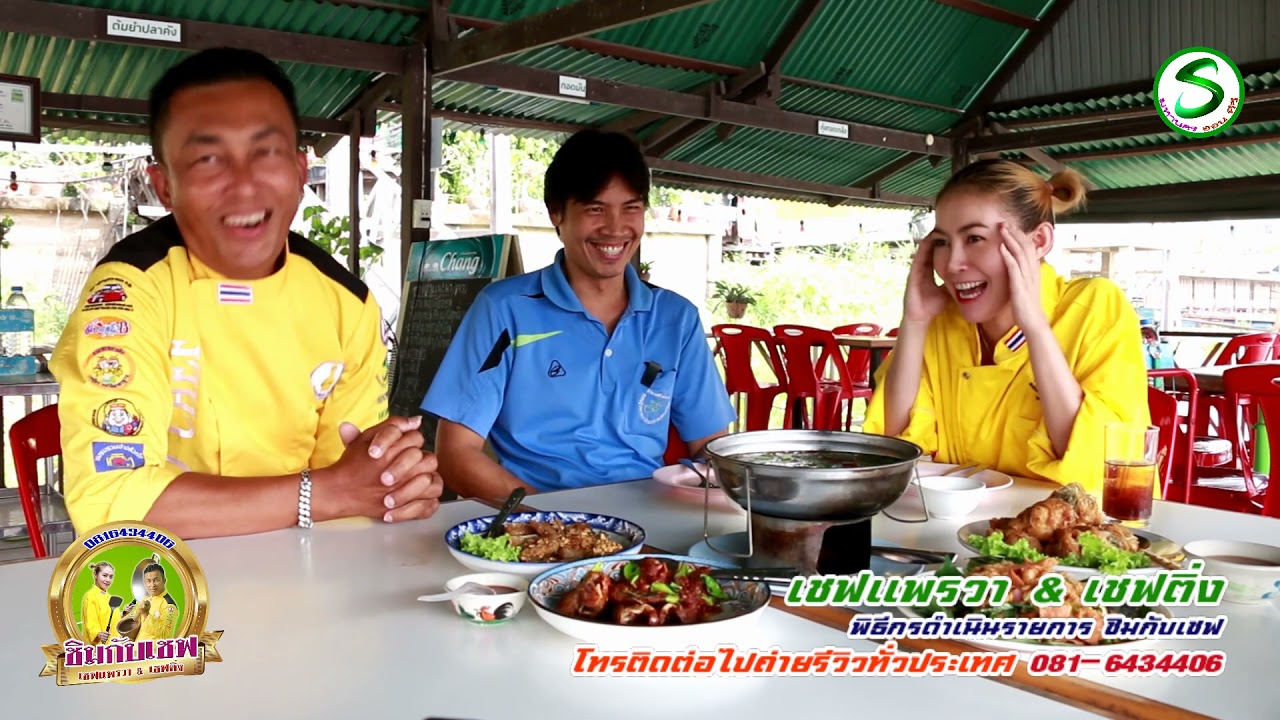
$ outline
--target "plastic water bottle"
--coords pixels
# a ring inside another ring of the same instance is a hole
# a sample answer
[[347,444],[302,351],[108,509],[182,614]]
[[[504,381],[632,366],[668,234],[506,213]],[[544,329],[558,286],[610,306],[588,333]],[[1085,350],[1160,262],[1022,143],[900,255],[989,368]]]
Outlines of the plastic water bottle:
[[[12,357],[30,356],[33,339],[33,334],[30,330],[21,332],[4,332],[2,342],[5,355]],[[4,304],[4,309],[30,309],[30,305],[24,294],[22,286],[14,286]]]

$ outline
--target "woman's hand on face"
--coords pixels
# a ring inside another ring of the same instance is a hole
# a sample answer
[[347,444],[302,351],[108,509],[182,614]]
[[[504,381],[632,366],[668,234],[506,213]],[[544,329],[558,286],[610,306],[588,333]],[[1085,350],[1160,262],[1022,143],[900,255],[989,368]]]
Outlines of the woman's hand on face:
[[1024,330],[1048,323],[1041,302],[1041,280],[1040,261],[1031,237],[1002,222],[999,227],[1001,243],[1000,252],[1008,271],[1010,296],[1015,323]]
[[921,242],[913,259],[904,296],[904,323],[928,324],[936,316],[945,309],[948,299],[947,291],[935,281],[933,257],[934,243],[930,238],[925,238]]

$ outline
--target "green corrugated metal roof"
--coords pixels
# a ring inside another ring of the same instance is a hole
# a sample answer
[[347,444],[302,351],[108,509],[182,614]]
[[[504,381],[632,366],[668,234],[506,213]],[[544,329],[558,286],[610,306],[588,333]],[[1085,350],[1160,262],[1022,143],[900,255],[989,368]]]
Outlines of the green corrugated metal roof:
[[[1029,32],[934,0],[827,0],[782,65],[784,75],[951,108],[966,108]],[[542,48],[507,58],[506,62],[673,91],[689,91],[721,76],[685,69],[700,62],[745,68],[758,64],[804,2],[800,0],[716,0],[691,9],[600,33],[590,39],[679,57],[671,62],[656,65],[561,47]],[[64,0],[68,4],[402,46],[429,5],[429,0],[381,0],[415,9],[415,13],[357,7],[320,0],[214,0],[204,3],[170,0]],[[47,92],[143,99],[154,81],[184,53],[170,49],[22,36],[0,30],[0,73],[40,76]],[[710,128],[667,155],[678,160],[787,178],[848,185],[895,160],[902,153],[817,137],[742,127],[724,142]],[[1278,143],[1074,162],[1104,189],[1275,173]],[[959,120],[961,113],[785,81],[779,107],[792,111],[920,133],[944,134]],[[600,126],[630,113],[629,109],[529,96],[442,80],[433,84],[434,103],[440,108],[502,117]],[[301,112],[308,116],[332,117],[374,79],[369,72],[298,64],[282,64],[298,88]],[[1119,97],[1103,97],[1013,109],[994,119],[1049,118],[1100,110],[1150,107],[1146,90]],[[452,14],[506,22],[566,5],[574,0],[453,0]],[[881,183],[884,191],[931,197],[949,175],[949,162],[935,167],[923,159]],[[1087,153],[1186,142],[1170,132],[1144,137],[1048,148],[1051,153]],[[986,0],[990,4],[1033,18],[1042,17],[1056,0]],[[1037,52],[1042,56],[1080,30],[1060,24]],[[1252,91],[1280,87],[1280,72],[1245,78]],[[1170,26],[1186,30],[1192,10],[1181,4],[1170,8]],[[1237,23],[1235,32],[1250,33],[1252,48],[1266,31],[1256,23]],[[1269,125],[1230,128],[1226,137],[1276,130]],[[556,132],[521,130],[519,134],[558,137]],[[1036,82],[1052,81],[1052,75],[1037,71]]]
[[951,127],[959,117],[955,114],[911,104],[873,97],[852,95],[827,89],[788,83],[784,83],[782,96],[778,104],[783,109],[861,123],[925,133],[942,133]]
[[1280,143],[1274,142],[1247,146],[1225,147],[1165,154],[1082,161],[1072,164],[1102,188],[1120,188],[1137,187],[1154,184],[1170,184],[1269,175],[1275,174],[1280,167]]
[[882,191],[923,196],[932,199],[942,187],[951,174],[950,163],[945,161],[941,162],[936,168],[926,159],[922,159],[900,172],[893,175],[882,183]]
[[[1021,29],[982,18],[936,2],[917,0],[884,0],[859,3],[827,2],[782,66],[785,74],[876,91],[952,107],[965,107],[1024,33]],[[1019,5],[1046,5],[1042,0]]]
[[900,151],[846,143],[832,143],[821,138],[742,127],[727,141],[721,143],[712,127],[668,155],[670,159],[761,174],[848,186],[900,155]]

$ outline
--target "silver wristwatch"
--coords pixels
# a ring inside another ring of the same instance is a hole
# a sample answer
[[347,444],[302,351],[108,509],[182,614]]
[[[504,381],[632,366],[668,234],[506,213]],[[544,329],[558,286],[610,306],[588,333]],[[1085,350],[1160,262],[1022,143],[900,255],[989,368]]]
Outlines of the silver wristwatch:
[[301,471],[301,478],[299,490],[298,511],[298,526],[304,528],[311,528],[313,524],[311,516],[311,472],[308,468]]

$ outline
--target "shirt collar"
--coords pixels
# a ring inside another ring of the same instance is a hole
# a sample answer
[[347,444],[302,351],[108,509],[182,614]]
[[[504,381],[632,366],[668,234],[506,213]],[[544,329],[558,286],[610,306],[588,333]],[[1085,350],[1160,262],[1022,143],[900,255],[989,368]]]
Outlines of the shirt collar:
[[[565,258],[563,249],[556,252],[555,261],[540,271],[540,280],[543,293],[557,306],[569,312],[586,313],[585,309],[570,285],[564,268]],[[628,295],[628,312],[636,312],[651,311],[655,294],[651,288],[641,280],[634,267],[628,264],[624,273],[624,280]]]
[[[1051,322],[1065,290],[1066,281],[1046,262],[1040,261],[1040,285],[1041,305],[1046,316]],[[995,354],[1000,355],[999,347],[1003,347],[1010,354],[1014,353],[1025,345],[1026,339],[1020,327],[1015,324],[1000,341]]]

